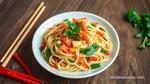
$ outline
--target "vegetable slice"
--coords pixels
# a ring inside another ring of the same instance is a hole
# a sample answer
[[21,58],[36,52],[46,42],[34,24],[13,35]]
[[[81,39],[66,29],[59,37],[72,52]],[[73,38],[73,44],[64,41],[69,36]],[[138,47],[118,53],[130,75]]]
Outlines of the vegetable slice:
[[49,67],[50,66],[53,68],[57,69],[57,66],[54,64],[49,63]]
[[88,60],[91,61],[97,61],[99,59],[97,57],[91,56],[93,57],[89,57]]
[[99,63],[95,64],[93,64],[91,65],[91,69],[93,69],[101,67],[101,64]]
[[74,63],[76,61],[69,59],[68,60],[70,63]]
[[79,57],[78,61],[80,61],[78,62],[86,68],[90,68],[89,67],[84,60],[84,58],[83,57]]
[[97,31],[96,34],[97,34],[101,37],[104,37],[104,34],[99,31]]
[[60,48],[60,50],[61,50],[66,53],[69,53],[70,51],[69,47],[63,44]]
[[102,46],[100,51],[104,53],[104,52],[108,51],[104,48]]
[[80,26],[77,24],[71,22],[70,20],[66,19],[65,21],[70,28],[71,29],[63,33],[64,36],[68,36],[78,34],[80,31]]
[[86,41],[86,44],[90,45],[89,44],[89,40],[86,33],[82,32],[80,32],[79,35],[82,39]]
[[48,61],[51,55],[51,52],[49,48],[46,49],[44,55],[45,53],[45,57],[46,61]]

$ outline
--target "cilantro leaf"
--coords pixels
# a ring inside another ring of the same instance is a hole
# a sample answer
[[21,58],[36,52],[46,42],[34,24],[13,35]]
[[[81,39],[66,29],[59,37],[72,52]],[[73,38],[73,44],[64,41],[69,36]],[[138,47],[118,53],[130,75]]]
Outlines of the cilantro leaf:
[[78,34],[80,31],[80,25],[76,24],[71,22],[70,20],[66,19],[65,21],[69,27],[71,29],[63,33],[66,37],[67,36]]
[[83,53],[89,55],[95,54],[93,53],[96,52],[98,46],[99,48],[99,45],[95,43],[91,44],[93,45],[86,47],[88,48],[82,49],[80,49],[80,53]]
[[133,26],[139,28],[140,28],[142,23],[141,24],[141,19],[139,15],[136,13],[134,9],[130,9],[127,15],[127,17],[130,23],[132,23]]

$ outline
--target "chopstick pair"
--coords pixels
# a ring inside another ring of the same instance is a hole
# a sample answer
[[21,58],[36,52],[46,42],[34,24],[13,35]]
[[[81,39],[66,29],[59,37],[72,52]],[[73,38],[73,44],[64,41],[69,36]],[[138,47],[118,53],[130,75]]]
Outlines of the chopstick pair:
[[30,18],[25,25],[21,31],[13,42],[4,55],[0,61],[1,65],[5,67],[8,63],[9,61],[12,57],[12,56],[18,48],[24,39],[32,28],[33,26],[36,22],[45,9],[46,7],[45,5],[44,7],[44,2],[42,2],[38,7]]
[[13,70],[11,70],[2,66],[0,66],[0,74],[6,76],[13,78],[17,80],[23,81],[24,83],[31,84],[39,84],[44,83],[44,82],[32,76],[27,75]]
[[30,83],[37,84],[43,84],[44,82],[45,81],[35,78],[28,67],[23,61],[17,53],[15,51],[15,54],[13,56],[18,63],[22,66],[27,73],[28,75],[22,73],[9,69],[2,66],[0,66],[0,75],[2,75],[13,78],[17,80],[23,81],[24,83],[28,83],[32,84]]

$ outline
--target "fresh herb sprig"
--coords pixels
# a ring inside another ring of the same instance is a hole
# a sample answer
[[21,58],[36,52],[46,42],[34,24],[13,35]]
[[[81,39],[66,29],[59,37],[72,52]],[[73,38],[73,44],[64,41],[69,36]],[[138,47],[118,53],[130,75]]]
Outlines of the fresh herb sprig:
[[138,14],[133,8],[131,9],[130,9],[127,15],[127,18],[132,25],[137,28],[139,28],[140,32],[137,33],[135,37],[141,39],[143,38],[144,39],[141,44],[140,46],[139,44],[139,49],[144,49],[145,47],[149,47],[150,45],[150,14],[142,14],[141,16],[139,15]]
[[80,49],[80,53],[85,53],[83,54],[92,55],[95,51],[96,53],[96,51],[99,46],[97,43],[93,43],[92,45],[87,47],[88,48],[82,49]]
[[67,31],[63,33],[65,36],[69,36],[77,34],[80,32],[80,25],[73,23],[68,19],[64,20],[64,22],[66,22],[70,29],[70,30]]

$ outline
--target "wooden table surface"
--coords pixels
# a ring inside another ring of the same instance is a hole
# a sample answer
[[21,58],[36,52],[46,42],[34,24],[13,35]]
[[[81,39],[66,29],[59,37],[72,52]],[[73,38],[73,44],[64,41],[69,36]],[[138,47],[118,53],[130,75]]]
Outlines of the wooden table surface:
[[[137,47],[140,44],[141,40],[134,39],[133,36],[137,33],[137,29],[133,28],[124,18],[128,10],[133,7],[137,10],[139,14],[146,13],[150,13],[150,0],[44,0],[46,4],[46,9],[40,18],[34,26],[17,51],[21,56],[21,57],[29,67],[34,75],[41,79],[45,81],[46,84],[148,84],[150,81],[149,82],[150,76],[150,48],[147,48],[142,51],[139,51]],[[118,57],[115,61],[108,69],[101,73],[95,76],[89,78],[79,79],[68,79],[56,76],[50,73],[49,73],[40,66],[35,59],[32,52],[31,44],[33,35],[35,31],[41,23],[47,19],[52,16],[67,11],[84,11],[93,13],[98,15],[104,18],[112,24],[115,28],[118,33],[120,38],[121,46]],[[0,57],[2,57],[5,52],[9,47],[23,27],[27,20],[31,15],[42,0],[0,0]],[[0,84],[21,84],[23,83],[0,75]],[[18,63],[12,58],[7,67],[18,71],[24,72],[24,71]],[[121,79],[117,79],[120,77],[125,77]],[[139,78],[132,78],[130,77],[141,77]]]

